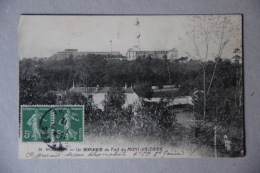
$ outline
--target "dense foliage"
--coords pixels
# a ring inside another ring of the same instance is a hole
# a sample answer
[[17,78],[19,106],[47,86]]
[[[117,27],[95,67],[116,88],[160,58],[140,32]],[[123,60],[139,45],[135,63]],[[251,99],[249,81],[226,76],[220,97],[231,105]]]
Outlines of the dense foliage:
[[[158,86],[173,84],[180,84],[187,78],[183,78],[184,75],[191,74],[190,78],[198,75],[199,64],[192,60],[187,63],[171,62],[167,60],[144,58],[145,59],[140,58],[134,61],[116,60],[107,60],[104,56],[96,55],[88,55],[77,59],[69,58],[62,60],[44,59],[40,58],[28,59],[25,58],[20,61],[20,82],[21,86],[27,88],[26,83],[33,83],[33,88],[43,92],[54,91],[67,91],[71,88],[74,80],[75,86],[94,86],[99,85],[100,87],[107,86],[111,86],[115,83],[121,84],[122,86],[126,83],[140,88],[144,88],[144,92],[146,95],[151,97],[151,92],[147,91],[147,86],[157,85]],[[36,77],[37,81],[26,81],[31,79]]]
[[[60,100],[64,104],[81,104],[85,105],[87,130],[90,135],[114,135],[135,138],[137,137],[149,140],[158,140],[164,143],[175,144],[177,142],[184,141],[198,144],[201,140],[206,142],[211,138],[207,138],[213,134],[212,128],[213,123],[222,129],[221,135],[227,134],[236,141],[235,151],[239,151],[243,144],[243,96],[242,65],[236,61],[218,59],[218,64],[213,79],[212,76],[216,61],[207,61],[205,64],[206,80],[206,86],[212,85],[207,93],[206,122],[197,126],[191,127],[190,131],[176,121],[175,114],[164,103],[150,104],[142,102],[126,108],[120,108],[124,103],[124,93],[121,89],[125,83],[132,86],[142,92],[144,97],[151,98],[153,94],[150,86],[157,86],[161,89],[163,85],[175,85],[179,87],[179,91],[173,94],[176,96],[185,96],[189,95],[193,97],[195,115],[197,120],[203,120],[203,94],[195,91],[203,91],[203,73],[202,68],[197,61],[183,57],[178,60],[172,61],[164,59],[139,58],[133,61],[119,60],[113,59],[107,60],[105,56],[89,55],[80,57],[76,59],[70,58],[62,60],[44,59],[27,59],[25,58],[20,61],[20,104],[58,104]],[[68,92],[74,82],[75,86],[115,86],[110,89],[108,96],[108,100],[104,111],[99,110],[93,103],[91,98],[86,98],[79,93]],[[58,100],[55,93],[63,93],[63,97]]]

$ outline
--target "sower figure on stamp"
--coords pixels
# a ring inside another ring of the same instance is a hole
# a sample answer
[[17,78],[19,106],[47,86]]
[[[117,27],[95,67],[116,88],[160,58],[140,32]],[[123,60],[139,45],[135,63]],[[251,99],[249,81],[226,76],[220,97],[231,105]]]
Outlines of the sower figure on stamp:
[[[41,115],[38,109],[36,109],[34,114],[32,116],[28,121],[27,124],[32,127],[32,138],[34,138],[34,140],[37,140],[37,138],[41,138],[41,134],[44,134],[45,132],[39,128],[39,123],[41,118],[42,118],[42,113]],[[44,121],[46,121],[48,120],[42,119]]]
[[74,141],[77,137],[77,135],[78,133],[72,129],[71,128],[71,120],[78,121],[80,120],[77,119],[73,117],[78,114],[74,113],[72,113],[70,109],[67,109],[67,111],[63,118],[61,119],[59,123],[60,125],[64,125],[64,127],[65,139],[68,140],[71,138],[74,138]]

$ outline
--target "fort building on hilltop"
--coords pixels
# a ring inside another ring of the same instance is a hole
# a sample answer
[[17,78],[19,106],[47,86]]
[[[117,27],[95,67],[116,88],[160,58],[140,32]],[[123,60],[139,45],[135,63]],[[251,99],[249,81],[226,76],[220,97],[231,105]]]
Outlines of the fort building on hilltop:
[[142,58],[150,56],[152,58],[157,58],[161,59],[165,58],[171,60],[177,59],[178,57],[178,51],[174,48],[170,50],[166,50],[165,52],[165,50],[153,51],[146,51],[136,50],[132,48],[130,48],[127,52],[126,54],[128,62],[129,61],[134,60],[138,58],[138,57]]

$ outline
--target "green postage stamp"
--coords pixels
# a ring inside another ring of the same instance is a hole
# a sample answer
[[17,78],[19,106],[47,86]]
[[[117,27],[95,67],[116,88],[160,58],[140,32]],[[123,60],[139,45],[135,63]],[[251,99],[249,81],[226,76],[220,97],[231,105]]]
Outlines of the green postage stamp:
[[47,142],[45,143],[54,142],[83,142],[84,126],[84,106],[30,106],[26,106],[22,105],[21,108],[21,136],[22,142]]

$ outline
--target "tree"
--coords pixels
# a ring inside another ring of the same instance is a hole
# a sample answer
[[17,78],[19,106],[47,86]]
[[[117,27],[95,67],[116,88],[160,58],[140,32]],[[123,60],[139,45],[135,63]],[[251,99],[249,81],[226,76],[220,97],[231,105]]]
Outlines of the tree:
[[152,98],[153,94],[153,91],[151,86],[152,86],[150,82],[140,82],[136,85],[135,90],[137,94],[138,92],[138,95],[144,98],[148,98],[148,99]]
[[[207,100],[213,81],[215,77],[216,70],[220,59],[222,57],[223,51],[227,46],[231,39],[240,34],[241,23],[235,24],[236,21],[232,21],[232,16],[222,15],[214,15],[208,16],[192,16],[189,25],[185,26],[187,31],[186,34],[189,38],[193,44],[195,51],[197,61],[201,66],[203,70],[203,101],[204,99],[203,113],[204,121],[206,118]],[[210,56],[209,53],[212,53],[212,56],[215,57],[215,64],[213,72],[211,75],[209,84],[206,87],[206,64]]]
[[238,100],[237,108],[239,113],[240,113],[242,108],[243,92],[243,87],[242,70],[242,64],[241,66],[240,62],[242,59],[241,55],[242,53],[240,49],[239,48],[235,48],[233,53],[236,54],[236,55],[231,58],[234,60],[234,64],[236,65],[236,73],[237,83],[235,99],[236,101]]
[[105,109],[109,110],[108,109],[110,108],[119,110],[123,107],[122,106],[125,102],[125,97],[123,88],[116,84],[114,84],[109,90],[107,96],[107,98],[105,102]]
[[19,90],[20,94],[19,100],[20,98],[20,104],[30,105],[37,104],[47,104],[52,105],[50,104],[55,104],[56,100],[56,96],[55,93],[50,92],[46,90],[39,84],[41,80],[39,76],[37,75],[31,75],[26,78],[21,78],[21,76],[20,75],[19,82],[20,86]]

